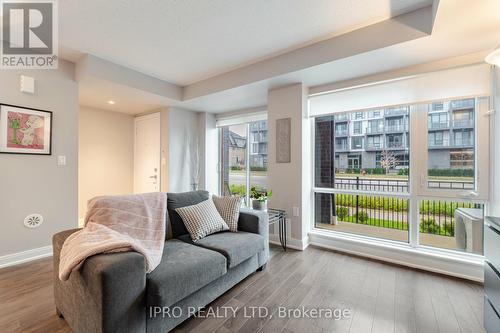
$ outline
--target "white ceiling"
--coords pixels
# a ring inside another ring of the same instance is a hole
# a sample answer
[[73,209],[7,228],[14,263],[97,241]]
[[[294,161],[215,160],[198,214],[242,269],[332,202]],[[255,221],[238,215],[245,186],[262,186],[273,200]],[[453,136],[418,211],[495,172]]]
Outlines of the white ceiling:
[[74,57],[81,53],[88,53],[149,75],[180,85],[186,85],[277,54],[366,25],[430,4],[431,0],[214,0],[151,0],[147,1],[115,0],[66,0],[59,2],[60,20],[60,43],[68,52],[62,56]]
[[[173,82],[184,84],[251,63],[268,56],[355,28],[390,16],[391,10],[399,12],[430,2],[416,1],[343,0],[339,1],[299,0],[281,1],[149,1],[156,10],[151,10],[141,2],[119,1],[77,1],[69,0],[59,3],[63,13],[61,21],[61,44],[77,51],[72,53],[63,52],[70,59],[87,52],[139,71]],[[266,105],[268,88],[294,82],[303,82],[308,87],[372,74],[454,56],[490,49],[500,43],[500,0],[441,0],[432,35],[346,58],[183,102],[175,102],[118,85],[97,82],[81,84],[81,104],[131,113],[139,113],[155,107],[169,105],[209,112],[223,112]],[[109,99],[117,100],[117,104],[111,107],[105,103]],[[133,14],[132,10],[139,2],[142,9]],[[158,37],[163,43],[152,43]],[[109,2],[116,6],[113,13]],[[165,14],[156,22],[160,12]],[[145,46],[148,52],[140,51]],[[154,26],[162,27],[155,31]]]

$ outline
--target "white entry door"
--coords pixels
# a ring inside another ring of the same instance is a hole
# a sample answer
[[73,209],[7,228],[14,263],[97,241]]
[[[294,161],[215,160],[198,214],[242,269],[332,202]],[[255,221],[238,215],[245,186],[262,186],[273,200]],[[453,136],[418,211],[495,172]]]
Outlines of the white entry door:
[[140,193],[155,192],[160,191],[160,171],[161,149],[161,137],[160,114],[156,113],[135,118],[135,134],[134,157],[134,193]]

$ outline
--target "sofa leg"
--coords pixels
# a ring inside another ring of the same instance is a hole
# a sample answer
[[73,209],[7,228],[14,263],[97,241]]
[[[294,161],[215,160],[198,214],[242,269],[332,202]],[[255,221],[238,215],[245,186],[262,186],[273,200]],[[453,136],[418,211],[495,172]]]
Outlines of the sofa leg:
[[265,264],[263,265],[256,270],[259,271],[259,272],[265,270],[267,264]]
[[59,318],[64,318],[63,314],[62,314],[58,308],[56,308],[56,313]]

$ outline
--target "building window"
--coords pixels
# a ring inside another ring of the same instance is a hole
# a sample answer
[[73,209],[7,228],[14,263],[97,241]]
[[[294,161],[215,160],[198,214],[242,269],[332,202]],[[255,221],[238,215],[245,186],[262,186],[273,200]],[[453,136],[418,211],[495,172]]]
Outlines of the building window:
[[449,132],[437,131],[439,132],[430,132],[428,133],[429,147],[442,147],[449,146]]
[[362,121],[355,121],[357,122],[353,122],[353,134],[362,134]]
[[221,147],[221,163],[222,167],[220,180],[221,184],[221,193],[225,195],[236,195],[245,198],[245,203],[250,206],[249,194],[250,188],[255,187],[259,190],[267,190],[267,121],[257,121],[249,123],[220,127]]
[[363,119],[364,117],[364,113],[362,112],[355,112],[354,117],[354,119]]
[[373,149],[378,148],[382,148],[381,140],[381,136],[380,135],[377,135],[373,136],[368,136],[367,139],[367,148]]
[[352,149],[362,149],[363,147],[363,138],[361,137],[353,137],[351,138],[352,142],[351,145]]
[[366,133],[369,134],[375,134],[382,133],[384,129],[384,122],[382,119],[379,119],[375,120],[369,120],[368,122],[368,126],[366,130]]

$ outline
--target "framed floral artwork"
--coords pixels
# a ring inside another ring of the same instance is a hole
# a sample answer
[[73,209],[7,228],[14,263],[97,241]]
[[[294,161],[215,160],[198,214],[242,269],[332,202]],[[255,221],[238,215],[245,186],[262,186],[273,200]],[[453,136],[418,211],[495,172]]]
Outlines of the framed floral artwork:
[[52,112],[41,110],[5,104],[0,104],[0,153],[23,154],[28,154],[51,155],[52,117]]

